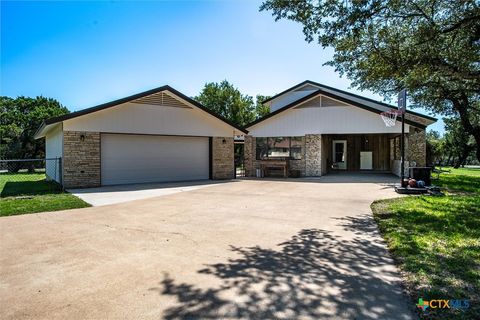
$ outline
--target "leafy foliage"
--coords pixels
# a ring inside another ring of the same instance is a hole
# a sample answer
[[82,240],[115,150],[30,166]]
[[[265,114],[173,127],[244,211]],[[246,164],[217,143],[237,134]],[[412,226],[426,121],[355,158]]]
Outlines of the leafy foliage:
[[454,166],[456,168],[469,164],[479,164],[474,155],[475,145],[474,137],[463,129],[463,128],[458,118],[443,118],[446,125],[446,131],[444,136],[440,136],[439,132],[433,131],[429,131],[426,136],[427,150],[427,163],[430,165]]
[[427,159],[427,165],[436,164],[442,162],[445,148],[445,139],[440,136],[439,132],[433,130],[426,133],[426,137]]
[[460,120],[453,118],[444,119],[446,129],[445,140],[445,152],[449,157],[455,159],[453,164],[455,168],[465,164],[470,154],[474,151],[475,147],[475,142],[473,138],[469,133],[465,131],[461,124]]
[[15,99],[3,96],[0,99],[0,158],[39,158],[44,157],[44,152],[45,144],[44,140],[34,140],[34,134],[44,120],[48,118],[62,115],[69,112],[67,108],[63,106],[56,100],[39,96],[35,98],[19,97]]
[[238,125],[243,126],[253,121],[257,118],[264,115],[269,112],[268,107],[261,105],[260,101],[264,101],[265,96],[258,95],[256,105],[255,105],[251,96],[242,94],[239,90],[226,80],[224,80],[219,83],[206,83],[200,94],[193,99],[195,99],[211,110]]
[[256,108],[256,114],[257,118],[260,118],[265,116],[269,114],[270,112],[270,108],[267,106],[262,104],[262,102],[270,98],[270,96],[258,95],[256,97],[256,105],[255,110]]
[[335,48],[335,55],[327,64],[335,67],[336,71],[352,80],[352,85],[363,90],[370,90],[389,98],[401,89],[406,88],[414,105],[424,107],[434,112],[452,117],[459,117],[462,127],[475,138],[477,146],[477,157],[480,161],[480,2],[475,0],[454,1],[450,0],[375,0],[371,1],[317,0],[296,1],[274,0],[267,0],[261,5],[260,10],[270,10],[275,19],[288,19],[301,23],[307,41],[317,40],[322,46]]
[[254,120],[255,118],[253,100],[250,96],[241,94],[241,92],[226,80],[219,83],[206,83],[202,91],[195,99],[211,110],[238,125],[244,125]]

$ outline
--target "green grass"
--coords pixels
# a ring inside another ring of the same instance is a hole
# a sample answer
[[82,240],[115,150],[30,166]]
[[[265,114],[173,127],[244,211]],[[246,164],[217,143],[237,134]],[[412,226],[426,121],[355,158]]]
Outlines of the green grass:
[[16,173],[14,174],[0,174],[0,193],[1,197],[46,194],[60,191],[59,185],[53,182],[49,182],[45,181],[45,173]]
[[0,216],[4,216],[62,210],[86,207],[91,206],[75,196],[63,191],[57,183],[45,181],[45,174],[41,173],[17,173],[15,174],[0,174]]
[[416,196],[377,201],[372,204],[375,219],[394,257],[404,274],[407,287],[412,297],[412,306],[420,297],[425,300],[436,299],[470,299],[470,308],[463,311],[451,309],[439,310],[428,309],[424,312],[419,311],[420,317],[431,319],[480,319],[480,171],[473,169],[454,169],[449,173],[442,173],[439,180],[433,182],[446,190],[446,197]]
[[452,192],[480,192],[480,169],[475,169],[461,168],[457,169],[446,167],[448,168],[442,168],[442,170],[449,170],[450,172],[440,174],[440,180],[433,180],[432,183]]

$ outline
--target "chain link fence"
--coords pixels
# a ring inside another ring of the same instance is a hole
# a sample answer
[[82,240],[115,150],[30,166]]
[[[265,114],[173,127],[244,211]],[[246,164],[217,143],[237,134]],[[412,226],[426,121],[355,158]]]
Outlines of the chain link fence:
[[0,160],[0,197],[23,196],[61,192],[62,191],[61,158],[48,158],[46,159],[16,159]]

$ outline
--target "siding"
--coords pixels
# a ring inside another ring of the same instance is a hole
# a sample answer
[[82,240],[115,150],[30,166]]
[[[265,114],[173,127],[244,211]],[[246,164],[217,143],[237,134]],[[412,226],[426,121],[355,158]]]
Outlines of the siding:
[[347,171],[360,171],[360,152],[365,151],[372,151],[372,160],[373,170],[384,171],[390,170],[390,137],[387,135],[370,134],[366,135],[323,135],[323,163],[326,163],[327,170],[331,166],[333,157],[333,149],[332,140],[347,140]]
[[312,89],[314,90],[295,91],[289,92],[275,99],[270,102],[270,111],[272,112],[277,110],[289,104],[310,94],[316,91],[318,89]]
[[[247,128],[249,131],[249,135],[260,137],[289,136],[303,136],[307,134],[347,134],[376,133],[401,133],[401,125],[398,121],[395,127],[386,127],[380,116],[372,112],[352,106],[339,107],[322,107],[290,109],[280,113],[264,121]],[[408,132],[409,126],[405,124],[405,131]]]
[[233,137],[235,131],[227,124],[222,122],[211,115],[197,108],[182,108],[153,105],[129,103],[125,103],[114,107],[64,121],[64,131],[87,131],[92,132],[115,133],[153,134],[162,135],[172,135]]
[[[45,139],[46,147],[45,147],[47,159],[54,158],[61,158],[63,154],[63,136],[62,125],[63,124],[59,123],[46,134]],[[46,160],[46,174],[47,178],[54,180],[61,183],[60,162],[52,160]]]

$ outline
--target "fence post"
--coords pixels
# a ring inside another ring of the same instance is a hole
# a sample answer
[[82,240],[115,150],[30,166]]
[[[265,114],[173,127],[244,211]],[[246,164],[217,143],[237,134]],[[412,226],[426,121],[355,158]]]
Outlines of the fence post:
[[59,167],[58,171],[59,175],[59,182],[62,188],[63,191],[64,189],[63,182],[62,165],[62,158],[60,157],[57,158],[58,163],[58,167]]

